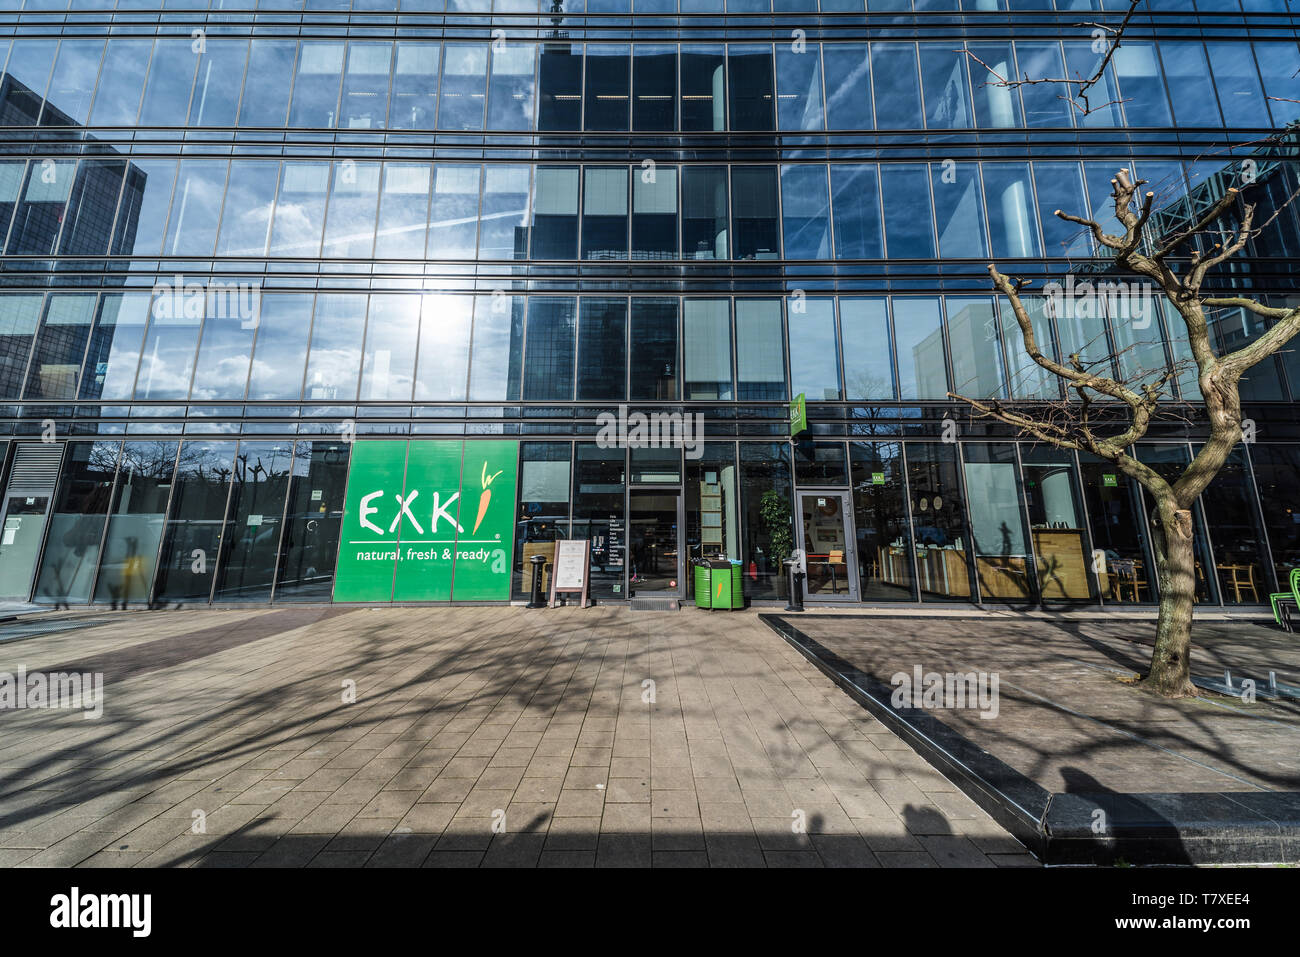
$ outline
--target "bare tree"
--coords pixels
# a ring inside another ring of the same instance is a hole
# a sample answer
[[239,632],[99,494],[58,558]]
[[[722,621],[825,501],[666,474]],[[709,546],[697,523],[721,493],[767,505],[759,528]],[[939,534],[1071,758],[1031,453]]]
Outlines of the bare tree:
[[[1202,289],[1211,271],[1241,251],[1267,224],[1255,225],[1256,206],[1247,203],[1235,225],[1221,226],[1221,219],[1237,210],[1238,190],[1233,187],[1186,228],[1163,238],[1148,228],[1155,193],[1138,194],[1147,181],[1133,179],[1128,169],[1120,169],[1111,181],[1115,215],[1123,232],[1109,235],[1097,221],[1056,210],[1056,216],[1085,228],[1118,271],[1153,283],[1178,319],[1170,322],[1187,341],[1202,395],[1199,401],[1210,432],[1190,464],[1172,481],[1137,459],[1132,450],[1169,402],[1169,384],[1178,374],[1177,365],[1157,371],[1147,382],[1126,382],[1104,373],[1111,360],[1084,362],[1077,353],[1061,363],[1043,352],[1021,293],[1030,282],[1005,276],[993,263],[988,266],[994,286],[1009,300],[1028,358],[1065,383],[1067,402],[1039,408],[949,394],[971,406],[979,417],[990,417],[1054,447],[1091,453],[1137,481],[1153,500],[1154,545],[1160,598],[1155,647],[1145,684],[1164,697],[1195,695],[1189,676],[1189,658],[1196,579],[1192,505],[1219,472],[1243,434],[1239,384],[1244,373],[1278,351],[1300,331],[1300,308],[1271,307],[1251,296],[1207,296]],[[1216,353],[1206,310],[1240,307],[1273,322],[1266,332],[1240,348],[1222,355]],[[1208,231],[1216,241],[1201,243],[1203,250],[1190,247],[1189,242]],[[1115,410],[1125,413],[1116,423]]]

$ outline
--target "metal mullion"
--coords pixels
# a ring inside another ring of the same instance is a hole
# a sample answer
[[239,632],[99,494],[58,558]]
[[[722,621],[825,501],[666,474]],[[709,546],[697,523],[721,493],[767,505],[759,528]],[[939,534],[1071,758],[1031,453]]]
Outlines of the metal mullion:
[[312,445],[310,440],[305,442],[295,439],[289,442],[289,468],[285,492],[282,505],[280,532],[277,538],[274,562],[272,569],[271,587],[268,596],[268,603],[274,604],[278,592],[280,573],[280,564],[283,553],[288,525],[289,502],[293,493],[295,476],[293,471],[297,461],[297,451],[300,444]]

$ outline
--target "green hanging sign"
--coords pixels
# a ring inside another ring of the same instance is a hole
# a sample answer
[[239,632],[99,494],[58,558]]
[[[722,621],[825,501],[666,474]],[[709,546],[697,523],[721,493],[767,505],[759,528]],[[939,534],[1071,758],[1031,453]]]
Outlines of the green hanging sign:
[[1103,473],[1102,477],[1103,481],[1103,487],[1118,487],[1117,474],[1113,473]]
[[356,442],[353,450],[334,593],[335,601],[401,601],[508,600],[510,596],[518,444],[510,441],[401,440]]
[[885,473],[881,472],[872,472],[872,485],[885,485]]
[[801,392],[790,402],[790,436],[795,436],[807,429],[807,419],[805,394]]

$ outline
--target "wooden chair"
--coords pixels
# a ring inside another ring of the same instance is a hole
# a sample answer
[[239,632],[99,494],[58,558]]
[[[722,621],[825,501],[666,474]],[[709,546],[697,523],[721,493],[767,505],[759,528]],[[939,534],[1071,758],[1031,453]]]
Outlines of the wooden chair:
[[1111,579],[1111,591],[1113,599],[1121,602],[1125,601],[1124,592],[1126,586],[1132,590],[1132,601],[1136,603],[1141,601],[1141,591],[1145,589],[1149,590],[1149,584],[1145,577],[1144,562],[1138,559],[1119,561],[1112,563],[1115,571]]
[[1255,564],[1228,564],[1216,566],[1223,578],[1225,590],[1229,589],[1233,591],[1236,603],[1242,603],[1242,596],[1244,591],[1249,591],[1254,602],[1258,603],[1259,599],[1255,579]]

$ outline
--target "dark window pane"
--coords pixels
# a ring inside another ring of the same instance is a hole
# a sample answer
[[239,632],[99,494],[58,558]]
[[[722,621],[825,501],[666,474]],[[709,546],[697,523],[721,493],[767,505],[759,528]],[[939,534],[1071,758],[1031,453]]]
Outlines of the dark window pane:
[[577,400],[622,400],[626,398],[627,346],[627,299],[582,298],[579,326]]
[[35,591],[35,602],[84,603],[89,600],[110,501],[120,442],[79,442],[69,444],[65,453]]
[[726,129],[726,71],[722,45],[683,45],[681,56],[681,122],[683,131],[721,131]]
[[628,130],[630,121],[630,48],[624,45],[588,44],[586,48],[585,107],[585,128],[591,130]]
[[582,237],[582,259],[626,259],[628,254],[628,171],[626,167],[613,168],[585,167],[584,172]]
[[280,551],[275,595],[276,601],[326,601],[330,599],[341,528],[350,449],[345,443],[323,442],[297,442],[294,455],[284,533]]
[[749,597],[756,599],[784,597],[788,594],[788,576],[782,562],[789,557],[794,545],[791,499],[791,468],[789,447],[785,444],[741,442],[741,495],[743,510],[744,588]]
[[870,61],[866,44],[828,44],[823,45],[825,73],[827,128],[834,130],[868,130],[873,128],[871,97],[867,93],[871,85]]
[[676,129],[678,61],[676,46],[635,45],[633,56],[633,129],[639,131],[670,131]]
[[770,131],[774,128],[774,99],[773,56],[771,47],[766,45],[743,45],[731,44],[728,50],[728,60],[730,99],[730,129]]
[[532,230],[532,258],[537,259],[575,259],[578,251],[578,169],[569,167],[539,167],[536,172]]
[[155,600],[207,600],[210,594],[222,532],[223,519],[234,464],[235,442],[186,442],[182,444],[159,561],[155,592]]
[[149,598],[175,465],[178,443],[159,441],[126,442],[122,452],[97,583],[95,587],[95,601],[125,607],[128,602],[146,602]]
[[568,400],[573,398],[574,376],[574,343],[576,327],[576,304],[572,297],[531,297],[528,301],[528,313],[525,343],[523,400]]
[[776,167],[735,167],[732,172],[734,243],[733,254],[735,259],[778,259],[780,247]]
[[35,349],[28,374],[25,396],[30,399],[62,399],[76,397],[78,380],[97,304],[95,294],[52,294],[46,299],[45,312],[35,343]]
[[581,44],[557,43],[544,44],[539,62],[539,100],[538,129],[544,131],[577,130],[581,128],[582,106],[582,78],[583,60]]
[[22,295],[7,294],[0,296],[0,398],[18,398],[22,390],[25,373],[42,309],[42,295]]
[[823,260],[831,258],[831,242],[826,167],[819,165],[803,166],[784,166],[781,171],[782,210],[785,259],[814,259]]
[[677,349],[678,341],[678,300],[672,299],[632,298],[631,303],[630,396],[631,400],[674,400],[679,398]]
[[855,166],[830,166],[830,176],[834,213],[835,259],[883,259],[884,249],[880,215],[878,172],[874,164]]
[[881,169],[883,209],[888,255],[889,259],[929,259],[935,256],[934,238],[931,218],[932,211],[926,167],[917,165],[883,165]]
[[632,259],[679,259],[678,240],[679,223],[678,210],[677,169],[673,167],[643,167],[638,171],[633,169]]
[[728,201],[727,172],[725,168],[705,168],[689,166],[682,168],[683,243],[683,259],[729,259],[728,232]]
[[876,114],[876,129],[923,129],[922,108],[915,46],[909,43],[873,43],[871,47],[873,83]]
[[218,600],[264,601],[270,598],[285,499],[289,484],[292,459],[292,442],[241,442],[235,461],[229,506],[227,511],[214,598]]

